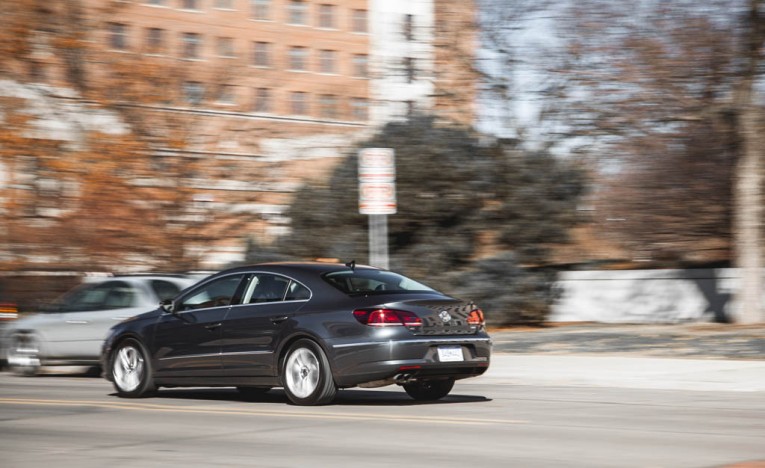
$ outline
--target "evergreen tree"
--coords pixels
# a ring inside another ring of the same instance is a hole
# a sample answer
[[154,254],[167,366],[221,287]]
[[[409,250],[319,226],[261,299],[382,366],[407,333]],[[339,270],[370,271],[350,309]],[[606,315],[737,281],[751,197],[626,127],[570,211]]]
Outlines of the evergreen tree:
[[[398,213],[389,217],[389,245],[392,269],[425,281],[437,288],[455,292],[491,306],[486,315],[491,324],[544,321],[551,299],[552,275],[520,267],[544,265],[548,261],[550,246],[567,241],[567,228],[575,221],[576,205],[584,190],[583,172],[570,164],[543,153],[530,153],[501,142],[483,144],[478,135],[465,128],[439,124],[431,117],[417,117],[407,122],[389,124],[378,134],[358,147],[387,147],[395,149]],[[346,260],[367,258],[367,216],[358,214],[357,156],[354,152],[339,164],[326,185],[305,187],[298,193],[290,211],[293,233],[281,244],[280,249],[300,258],[326,257]]]

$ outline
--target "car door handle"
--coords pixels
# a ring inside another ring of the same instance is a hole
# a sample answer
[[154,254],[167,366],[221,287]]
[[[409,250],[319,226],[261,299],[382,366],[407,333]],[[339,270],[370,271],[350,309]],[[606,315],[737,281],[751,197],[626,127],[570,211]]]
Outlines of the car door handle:
[[81,320],[67,320],[66,323],[69,324],[85,324],[89,323],[89,321]]
[[278,317],[273,317],[269,319],[275,324],[279,324],[287,320],[288,320],[289,317],[287,316],[282,316]]
[[205,326],[206,329],[211,331],[216,329],[222,326],[222,323],[220,322],[218,323],[217,323],[206,325]]

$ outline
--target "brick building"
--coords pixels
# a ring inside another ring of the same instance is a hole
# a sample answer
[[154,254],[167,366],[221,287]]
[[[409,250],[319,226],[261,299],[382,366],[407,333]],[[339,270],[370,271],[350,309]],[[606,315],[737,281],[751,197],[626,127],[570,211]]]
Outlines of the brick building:
[[[172,81],[145,82],[135,106],[155,115],[177,115],[186,121],[184,145],[160,144],[153,149],[158,157],[188,162],[189,171],[182,176],[190,192],[188,210],[178,217],[204,226],[200,242],[187,248],[197,250],[200,268],[216,268],[242,257],[248,236],[264,243],[288,231],[290,222],[284,215],[294,193],[303,183],[320,181],[352,146],[383,124],[423,110],[471,125],[474,117],[474,78],[462,64],[475,48],[473,1],[447,0],[131,0],[118,1],[81,0],[81,10],[71,13],[86,19],[89,47],[98,51],[98,59],[89,63],[93,76],[109,76],[129,62],[151,70],[152,64],[172,63],[178,74]],[[29,73],[37,81],[60,86],[66,81],[62,58],[48,51],[46,32],[42,29]],[[38,125],[45,138],[75,139],[73,129],[61,129],[61,123],[51,119]],[[135,179],[136,186],[164,185],[161,170],[157,176]],[[143,99],[155,93],[156,99]]]

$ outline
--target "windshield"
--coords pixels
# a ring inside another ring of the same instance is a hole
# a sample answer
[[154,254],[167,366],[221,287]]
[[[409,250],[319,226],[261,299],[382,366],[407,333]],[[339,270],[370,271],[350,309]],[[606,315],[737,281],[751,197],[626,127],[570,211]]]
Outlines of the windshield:
[[359,269],[353,270],[334,272],[324,275],[324,279],[333,286],[345,293],[351,295],[393,292],[436,292],[432,288],[399,274],[388,271]]

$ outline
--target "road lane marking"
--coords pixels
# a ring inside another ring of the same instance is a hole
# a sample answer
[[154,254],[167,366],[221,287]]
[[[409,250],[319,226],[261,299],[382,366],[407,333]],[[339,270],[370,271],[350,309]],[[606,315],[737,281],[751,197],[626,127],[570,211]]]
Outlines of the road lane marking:
[[378,421],[424,423],[429,424],[480,425],[499,425],[524,424],[529,421],[506,419],[470,418],[455,418],[420,416],[392,415],[379,413],[360,413],[293,411],[288,411],[253,409],[245,410],[230,408],[196,407],[181,407],[148,403],[116,402],[104,402],[88,400],[56,400],[5,398],[0,398],[0,404],[16,405],[59,406],[65,407],[86,406],[110,409],[117,409],[160,412],[206,414],[225,414],[255,416],[274,416],[340,420],[371,420]]

